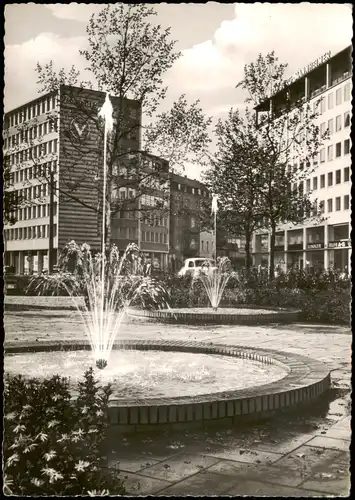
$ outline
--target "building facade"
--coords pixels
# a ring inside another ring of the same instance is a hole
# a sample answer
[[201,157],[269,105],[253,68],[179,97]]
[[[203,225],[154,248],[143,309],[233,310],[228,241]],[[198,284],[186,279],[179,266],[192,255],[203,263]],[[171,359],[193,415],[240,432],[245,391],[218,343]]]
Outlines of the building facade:
[[[11,170],[9,185],[5,188],[20,195],[21,202],[15,214],[18,222],[4,227],[5,253],[5,264],[12,267],[17,274],[40,272],[48,268],[50,208],[53,207],[53,256],[55,262],[60,251],[71,239],[80,244],[87,242],[95,251],[101,248],[102,230],[103,141],[102,132],[97,115],[105,99],[105,93],[69,86],[62,86],[59,90],[40,97],[7,113],[4,122],[4,159]],[[142,196],[138,196],[127,180],[121,186],[111,180],[108,185],[113,197],[118,195],[122,209],[110,213],[108,229],[110,241],[123,250],[129,242],[136,242],[157,266],[167,265],[169,244],[169,221],[167,215],[162,219],[155,216],[155,223],[142,218],[138,210],[151,207],[157,196],[157,189],[147,188]],[[118,169],[128,170],[142,160],[139,152],[141,148],[141,107],[137,101],[125,99],[123,103],[115,97],[111,97],[114,122],[121,116],[121,126],[130,132],[120,137],[117,161],[112,162],[116,180]],[[51,189],[53,193],[53,203],[49,204]],[[150,158],[143,161],[149,162],[159,160]],[[161,166],[168,172],[168,164]]]
[[199,181],[183,176],[174,173],[170,173],[170,266],[173,270],[181,267],[184,259],[191,257],[199,257],[201,252],[200,223],[201,204],[203,199],[207,199],[209,194],[205,185]]
[[[351,157],[350,153],[351,145],[350,135],[352,82],[352,54],[351,46],[331,57],[329,53],[308,66],[305,71],[299,73],[296,79],[288,84],[288,88],[291,94],[309,101],[315,110],[318,105],[320,114],[317,120],[321,134],[329,130],[329,139],[325,141],[314,161],[314,170],[308,179],[304,180],[304,191],[311,193],[311,199],[317,199],[325,220],[319,223],[306,220],[302,225],[284,225],[278,228],[276,236],[275,257],[275,265],[279,265],[284,269],[294,268],[323,269],[331,268],[350,271],[351,265],[351,217],[350,213],[351,199]],[[252,248],[255,265],[269,266],[270,233],[264,231],[257,231],[254,235]],[[263,103],[255,112],[262,111]]]

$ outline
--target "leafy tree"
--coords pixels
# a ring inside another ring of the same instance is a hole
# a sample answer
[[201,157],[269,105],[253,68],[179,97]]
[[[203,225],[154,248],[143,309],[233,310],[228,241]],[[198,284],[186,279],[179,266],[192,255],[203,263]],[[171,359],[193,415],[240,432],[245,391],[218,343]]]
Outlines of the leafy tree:
[[[245,120],[238,111],[231,109],[225,121],[219,120],[215,130],[217,138],[217,151],[211,162],[211,168],[205,175],[205,179],[212,192],[217,194],[219,198],[219,210],[217,214],[217,228],[226,230],[230,235],[237,236],[243,234],[245,238],[245,265],[248,270],[251,265],[251,245],[252,235],[265,212],[261,204],[260,190],[263,185],[264,179],[259,167],[262,161],[263,153],[262,146],[258,140],[258,136],[255,132],[255,119],[247,109]],[[206,209],[205,213],[207,220],[211,218]]]
[[22,206],[22,201],[21,196],[18,191],[14,190],[13,176],[12,174],[10,165],[7,157],[4,154],[3,165],[3,183],[4,187],[3,196],[3,204],[4,220],[5,224],[12,225],[16,223],[17,219],[17,213],[18,209]]
[[319,220],[321,207],[317,207],[317,200],[311,199],[311,191],[305,192],[304,183],[315,169],[316,159],[323,142],[328,136],[328,131],[321,135],[316,120],[319,115],[320,98],[310,107],[309,96],[305,96],[304,82],[297,82],[288,88],[284,77],[287,64],[280,62],[273,51],[265,56],[260,54],[255,62],[246,65],[244,69],[244,78],[237,86],[248,92],[247,103],[252,103],[256,109],[255,133],[258,147],[254,150],[256,171],[255,175],[256,185],[259,194],[258,203],[263,209],[263,227],[271,230],[270,262],[269,269],[270,277],[274,277],[274,264],[276,228],[284,222],[298,224],[309,218],[311,214]]
[[[62,203],[68,203],[74,208],[80,205],[96,213],[99,221],[105,206],[107,214],[106,225],[106,236],[110,239],[110,218],[119,211],[135,212],[140,211],[142,217],[155,211],[161,216],[164,210],[168,210],[168,178],[165,164],[156,160],[156,153],[169,161],[171,169],[182,169],[186,161],[203,163],[210,140],[207,129],[212,120],[204,115],[198,101],[189,104],[183,95],[172,105],[172,109],[158,113],[158,108],[166,96],[167,89],[163,84],[164,74],[181,55],[173,49],[176,42],[169,40],[171,28],[165,29],[151,22],[156,12],[145,4],[116,4],[104,7],[100,13],[92,16],[87,27],[88,48],[79,52],[87,62],[90,81],[81,81],[79,71],[73,66],[68,73],[62,69],[56,72],[52,61],[47,64],[37,64],[39,92],[51,92],[62,88],[61,103],[65,102],[72,109],[72,116],[78,115],[99,137],[96,147],[83,143],[69,143],[67,150],[61,151],[61,183],[55,183],[54,188]],[[85,88],[108,92],[114,97],[114,127],[107,146],[107,183],[106,200],[103,204],[102,177],[103,124],[98,117],[98,106],[93,107],[82,98]],[[158,196],[153,206],[144,204],[143,194]],[[122,187],[130,190],[130,198],[123,199],[116,195]],[[49,172],[41,170],[40,179],[42,183],[49,183]],[[54,110],[51,117],[54,127],[58,126],[58,112]],[[135,118],[131,114],[133,100],[139,104]],[[43,162],[37,154],[31,158],[35,165]],[[85,194],[94,187],[97,192],[96,198]],[[149,123],[143,124],[139,114],[141,110]],[[25,128],[37,128],[35,119]],[[36,146],[44,142],[43,138],[37,135]],[[142,134],[142,146],[137,138]],[[78,165],[86,164],[85,170]],[[28,133],[27,144],[31,141]]]

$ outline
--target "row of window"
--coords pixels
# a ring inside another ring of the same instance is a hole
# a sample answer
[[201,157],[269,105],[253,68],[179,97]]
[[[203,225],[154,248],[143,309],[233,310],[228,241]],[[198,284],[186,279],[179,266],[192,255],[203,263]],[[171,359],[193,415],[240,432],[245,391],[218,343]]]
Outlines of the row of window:
[[142,231],[142,242],[159,243],[163,244],[167,244],[167,240],[168,236],[167,233],[162,233],[146,231]]
[[[337,186],[337,184],[341,184],[342,180],[341,175],[342,172],[340,168],[334,172],[328,172],[327,177],[327,187],[332,187],[334,182]],[[350,168],[346,166],[343,170],[343,182],[349,182],[350,178]],[[319,178],[319,188],[325,188],[326,182],[326,175],[322,174]],[[314,176],[312,182],[312,190],[314,191],[318,189],[318,176]],[[311,192],[311,179],[306,179],[306,192]]]
[[202,190],[199,188],[198,188],[187,186],[183,184],[178,183],[177,185],[177,189],[180,191],[188,193],[205,197],[208,197],[209,195],[207,191]]
[[[334,158],[334,152],[335,154],[335,158],[338,158],[342,156],[342,144],[343,143],[339,142],[334,145],[329,145],[327,148],[327,160],[331,162]],[[350,139],[345,139],[343,145],[343,155],[347,155],[350,154]],[[324,163],[326,160],[326,148],[321,148],[319,154],[319,158],[320,163]],[[318,161],[316,157],[313,162],[314,165],[317,165]]]
[[[351,112],[347,111],[342,115],[337,115],[335,118],[335,133],[343,129],[341,127],[346,128],[350,127],[350,113]],[[328,131],[331,136],[334,132],[334,118],[330,118],[327,123],[323,121],[320,125],[320,135],[324,134],[327,129]]]
[[41,165],[36,165],[32,167],[21,169],[15,171],[10,174],[10,185],[17,183],[26,181],[37,178],[42,177],[48,178],[51,171],[56,174],[57,170],[57,161],[53,161],[51,162],[47,162]]
[[[349,82],[346,85],[339,88],[335,91],[335,106],[341,105],[343,101],[345,102],[351,100],[351,86]],[[322,99],[319,104],[317,101],[313,103],[313,109],[315,112],[319,110],[321,114],[325,112],[327,106],[328,110],[335,108],[334,107],[334,92],[330,92],[327,96],[327,98]]]
[[[20,202],[26,201],[30,201],[50,195],[49,194],[49,183],[44,183],[33,186],[21,189],[15,191]],[[57,188],[57,184],[55,181],[53,187],[55,193]]]
[[201,240],[201,251],[205,251],[207,252],[211,251],[212,252],[214,248],[214,245],[212,241],[205,241]]
[[[16,228],[12,228],[5,231],[5,236],[8,242],[9,241],[27,239],[48,238],[49,234],[49,225],[37,225],[35,226],[24,227]],[[56,223],[53,227],[53,236],[56,237],[57,235],[57,227]]]
[[15,126],[33,118],[42,114],[50,111],[56,107],[56,96],[47,96],[35,102],[22,107],[22,108],[17,110],[10,113],[6,118],[8,122],[5,127],[6,128]]
[[8,160],[10,165],[18,164],[25,161],[42,158],[46,155],[52,154],[56,154],[58,150],[58,138],[38,145],[27,148],[18,152],[7,155]]
[[[350,206],[349,195],[345,195],[343,198],[343,208],[341,205],[341,197],[337,197],[336,196],[334,204],[332,198],[328,199],[327,200],[327,213],[331,213],[334,211],[349,210]],[[319,206],[321,213],[324,213],[325,209],[325,202],[320,200],[319,205]]]
[[[17,210],[16,217],[17,221],[27,220],[45,217],[49,217],[49,204],[36,204],[36,205],[25,207]],[[57,203],[53,203],[53,215],[56,216],[57,212]]]
[[40,124],[31,126],[27,129],[4,138],[4,148],[5,150],[10,148],[19,146],[24,143],[27,144],[32,140],[37,138],[41,138],[45,135],[57,130],[56,120],[52,119],[44,122]]

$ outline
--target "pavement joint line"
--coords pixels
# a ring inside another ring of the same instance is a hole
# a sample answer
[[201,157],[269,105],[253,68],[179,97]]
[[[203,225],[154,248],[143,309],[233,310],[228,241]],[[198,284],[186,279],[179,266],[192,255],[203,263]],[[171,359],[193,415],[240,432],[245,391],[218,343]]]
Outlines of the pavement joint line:
[[[173,482],[169,481],[170,480],[164,479],[164,480],[168,482],[171,482],[172,485],[176,485],[190,478],[202,473],[218,463],[225,461],[225,459],[216,459],[217,461],[206,467],[194,473],[184,477],[178,480]],[[214,473],[213,471],[209,473],[217,474],[215,475],[224,477],[223,475],[219,473]],[[146,477],[150,477],[154,479],[158,479],[162,480],[163,479],[159,478],[151,476],[143,476]],[[165,486],[161,491],[170,487],[170,484],[169,486]],[[209,455],[203,454],[200,456],[207,456]],[[192,454],[192,452],[191,452],[187,454]],[[215,457],[210,457],[213,458],[217,458]]]
[[277,464],[279,460],[283,459],[284,458],[293,453],[303,446],[307,446],[307,442],[308,444],[315,436],[313,435],[312,437],[298,446],[292,450],[288,452],[282,454],[282,457],[278,458],[275,462],[274,461],[271,465]]

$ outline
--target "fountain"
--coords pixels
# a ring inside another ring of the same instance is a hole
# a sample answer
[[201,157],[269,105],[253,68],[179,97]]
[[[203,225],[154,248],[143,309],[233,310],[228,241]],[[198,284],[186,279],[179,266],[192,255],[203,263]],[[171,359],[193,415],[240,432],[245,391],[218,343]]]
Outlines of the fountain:
[[[5,372],[32,376],[34,368],[38,378],[63,373],[70,378],[80,377],[87,367],[89,349],[93,354],[100,380],[113,382],[113,396],[110,401],[109,415],[111,423],[120,427],[122,431],[144,429],[148,426],[169,427],[191,424],[195,427],[216,419],[233,424],[241,418],[257,418],[275,409],[282,409],[310,400],[328,389],[330,382],[329,372],[323,364],[298,355],[242,346],[217,345],[186,341],[132,340],[117,339],[120,326],[129,306],[139,300],[144,307],[166,307],[165,311],[170,314],[166,292],[151,276],[137,245],[131,243],[121,257],[116,247],[112,247],[107,258],[105,244],[105,226],[106,210],[103,210],[102,233],[102,253],[93,257],[89,246],[85,244],[79,247],[72,241],[68,247],[77,262],[75,275],[62,274],[59,279],[72,298],[81,316],[89,342],[49,341],[45,342],[5,344]],[[226,261],[221,260],[216,272],[207,273],[201,278],[211,302],[213,314],[216,313],[229,276],[225,269]],[[103,200],[106,192],[106,144],[112,112],[108,97],[105,102],[104,183]],[[118,349],[113,363],[109,359],[113,349]],[[78,298],[84,290],[85,304]],[[38,366],[43,368],[38,375]],[[161,313],[153,310],[152,315]],[[125,357],[124,352],[132,353]]]
[[198,279],[202,282],[212,307],[214,311],[217,311],[225,288],[230,277],[230,273],[227,267],[230,267],[230,262],[228,258],[225,257],[217,259],[216,268],[211,268],[210,263],[207,261],[204,263],[200,272],[194,279]]

